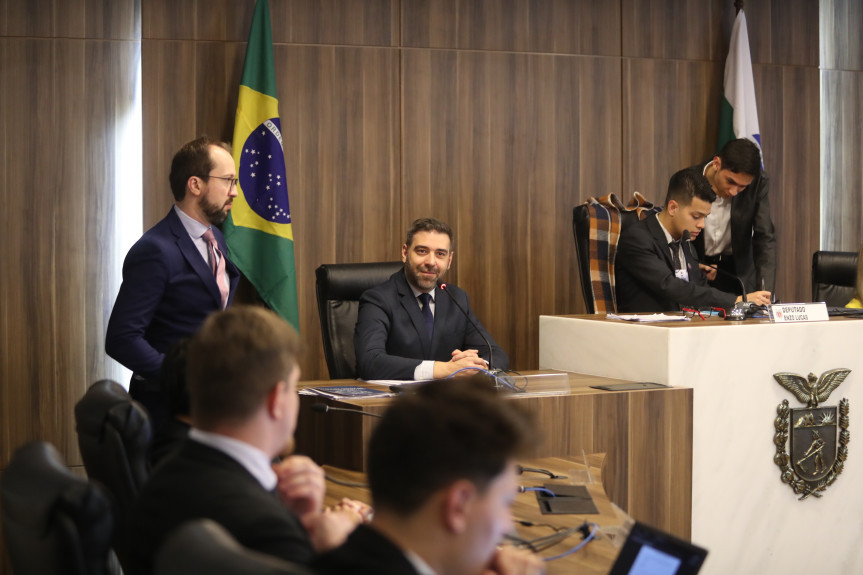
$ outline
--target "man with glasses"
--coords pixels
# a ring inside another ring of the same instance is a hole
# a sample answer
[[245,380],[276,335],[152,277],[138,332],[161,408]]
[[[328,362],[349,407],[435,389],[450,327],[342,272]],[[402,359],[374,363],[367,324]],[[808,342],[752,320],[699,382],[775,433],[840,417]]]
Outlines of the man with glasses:
[[156,426],[168,418],[158,383],[158,376],[166,352],[180,339],[193,335],[211,312],[223,309],[230,305],[240,274],[236,267],[227,257],[227,248],[222,233],[216,226],[225,220],[237,193],[237,172],[228,144],[201,137],[184,145],[173,157],[169,179],[175,203],[167,216],[145,233],[128,252],[123,267],[123,280],[108,324],[105,347],[107,354],[133,372],[129,394],[147,408]]

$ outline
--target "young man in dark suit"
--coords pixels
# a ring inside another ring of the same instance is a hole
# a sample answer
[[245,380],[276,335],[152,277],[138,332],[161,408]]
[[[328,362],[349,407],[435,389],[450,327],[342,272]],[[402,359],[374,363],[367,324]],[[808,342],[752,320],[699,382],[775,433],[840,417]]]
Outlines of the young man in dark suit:
[[[717,196],[698,169],[689,168],[675,173],[670,180],[664,210],[658,214],[650,214],[645,219],[630,225],[623,230],[618,243],[615,261],[615,280],[618,312],[655,312],[676,311],[684,307],[715,307],[730,308],[742,298],[709,286],[706,278],[700,269],[689,241],[684,241],[684,232],[688,232],[690,238],[695,239],[705,227],[705,221],[711,212],[711,205]],[[761,305],[770,303],[770,292],[758,291],[748,294],[748,301]]]
[[300,343],[294,330],[275,314],[262,308],[241,306],[213,314],[188,344],[187,367],[192,424],[188,439],[157,468],[144,487],[131,517],[130,542],[133,575],[152,573],[154,555],[171,531],[191,519],[209,518],[220,524],[245,547],[300,564],[309,564],[314,554],[339,545],[362,518],[363,505],[347,501],[334,510],[323,511],[324,483],[323,471],[305,456],[291,456],[272,466],[270,461],[290,448],[295,430],[299,403],[296,387],[299,376],[297,355]]
[[[401,250],[404,269],[392,275],[388,281],[367,291],[361,296],[354,339],[358,377],[365,379],[419,380],[446,377],[466,367],[508,369],[510,360],[471,311],[467,294],[456,286],[446,285],[449,296],[443,293],[441,282],[452,262],[454,253],[452,247],[453,232],[447,224],[430,218],[413,221]],[[452,300],[451,295],[470,317],[471,322]],[[458,375],[472,375],[476,370],[464,370]],[[491,354],[486,339],[493,348]]]
[[518,491],[516,458],[531,444],[535,432],[531,419],[513,402],[498,397],[484,381],[473,378],[466,381],[438,380],[419,387],[416,393],[403,395],[393,402],[371,436],[366,467],[375,511],[371,524],[358,527],[341,547],[319,557],[312,565],[321,575],[462,575],[507,574],[532,575],[545,572],[543,562],[534,554],[507,546],[499,547],[505,534],[512,532],[511,506]]
[[[158,425],[168,418],[159,388],[158,377],[165,354],[178,341],[195,333],[210,313],[227,307],[232,299],[241,273],[227,257],[228,251],[222,233],[216,226],[224,221],[236,196],[236,170],[229,145],[201,137],[186,144],[174,155],[169,179],[175,204],[165,217],[142,236],[127,253],[123,268],[123,280],[106,330],[106,353],[134,373],[130,386],[130,395],[145,406]],[[208,242],[211,233],[218,250],[213,250]]]
[[[764,290],[774,292],[776,265],[776,251],[774,227],[770,214],[769,197],[769,178],[763,170],[760,149],[756,144],[745,138],[730,140],[715,157],[694,167],[702,173],[718,196],[703,233],[693,242],[701,261],[713,265],[741,279],[747,291]],[[711,286],[726,291],[739,292],[739,287],[735,279],[706,267],[702,267]]]

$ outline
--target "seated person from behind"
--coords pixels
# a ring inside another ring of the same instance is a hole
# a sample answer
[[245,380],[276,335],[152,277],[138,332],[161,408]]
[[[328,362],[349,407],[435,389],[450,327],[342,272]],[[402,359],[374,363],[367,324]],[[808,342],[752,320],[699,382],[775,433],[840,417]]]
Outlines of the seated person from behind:
[[533,443],[535,431],[531,418],[514,402],[499,398],[479,376],[466,381],[440,380],[420,386],[415,394],[400,395],[390,406],[371,435],[368,451],[367,472],[375,513],[370,525],[358,527],[342,546],[317,558],[312,567],[321,575],[426,575],[535,574],[544,572],[543,562],[532,553],[506,546],[499,547],[505,535],[513,530],[511,507],[518,491],[516,458]]
[[857,275],[854,294],[854,298],[845,307],[859,309],[863,308],[863,248],[862,246],[858,254]]
[[[731,308],[742,297],[710,287],[696,259],[690,242],[682,241],[685,231],[693,239],[704,229],[706,217],[710,214],[711,204],[717,197],[700,171],[689,168],[675,173],[670,180],[664,210],[658,214],[650,214],[643,220],[631,224],[621,232],[615,260],[615,276],[618,312],[653,312],[676,311],[684,307],[712,307]],[[761,305],[769,304],[770,292],[759,291],[748,294],[748,301]]]
[[[357,376],[362,379],[420,380],[446,377],[466,367],[508,369],[509,361],[507,356],[473,314],[466,293],[454,285],[447,285],[446,290],[471,317],[473,325],[439,286],[453,260],[452,231],[448,225],[435,219],[427,218],[414,221],[401,248],[404,269],[394,274],[384,283],[368,290],[361,296],[354,339],[357,362]],[[468,369],[458,375],[474,375],[476,370]],[[493,358],[483,337],[487,339],[493,350]],[[483,331],[481,335],[473,324]]]
[[153,472],[133,510],[130,529],[133,574],[151,574],[153,558],[167,535],[186,521],[208,517],[221,525],[245,547],[300,564],[309,564],[315,552],[338,546],[360,521],[364,506],[347,502],[330,512],[323,511],[324,483],[323,470],[306,457],[291,456],[272,466],[271,461],[291,444],[298,412],[297,382],[300,374],[296,359],[300,343],[294,330],[275,314],[262,308],[236,307],[212,314],[188,344],[187,367],[192,427],[187,440]]
[[191,427],[189,399],[186,381],[186,356],[189,338],[183,338],[173,345],[166,354],[161,367],[159,380],[164,401],[168,411],[169,419],[162,425],[153,430],[153,439],[150,449],[149,455],[151,466],[155,467],[178,447],[186,438]]

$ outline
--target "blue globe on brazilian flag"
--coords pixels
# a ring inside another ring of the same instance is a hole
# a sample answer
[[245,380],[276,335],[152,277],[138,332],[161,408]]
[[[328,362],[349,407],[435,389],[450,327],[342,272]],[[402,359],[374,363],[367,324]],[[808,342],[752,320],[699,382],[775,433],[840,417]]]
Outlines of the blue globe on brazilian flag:
[[252,22],[240,88],[233,140],[233,155],[239,178],[238,195],[223,227],[231,259],[254,286],[263,300],[278,314],[299,329],[296,281],[292,231],[280,121],[278,111],[268,0],[258,0]]

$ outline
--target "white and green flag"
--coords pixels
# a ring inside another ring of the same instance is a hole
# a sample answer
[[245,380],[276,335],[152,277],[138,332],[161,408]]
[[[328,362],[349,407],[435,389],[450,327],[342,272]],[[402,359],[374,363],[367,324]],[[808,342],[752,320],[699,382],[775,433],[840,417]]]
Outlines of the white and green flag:
[[744,11],[740,10],[733,25],[728,55],[725,68],[718,143],[718,151],[730,140],[738,138],[746,138],[752,140],[761,148],[761,138],[756,106],[755,91],[747,27]]

